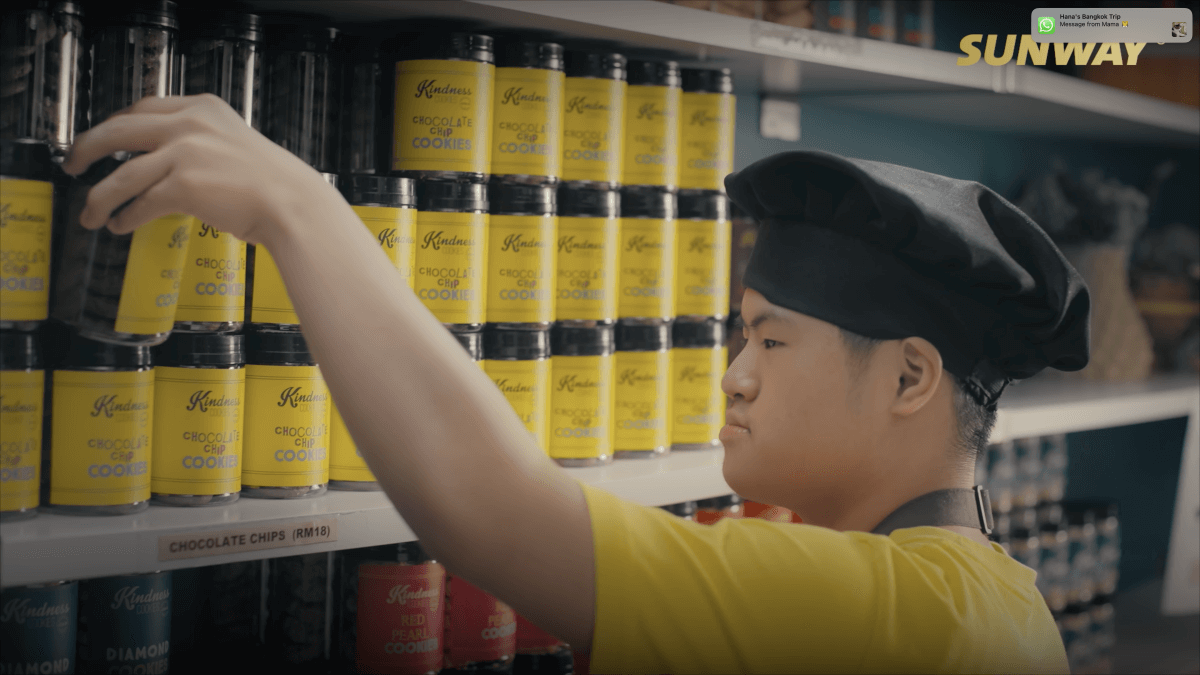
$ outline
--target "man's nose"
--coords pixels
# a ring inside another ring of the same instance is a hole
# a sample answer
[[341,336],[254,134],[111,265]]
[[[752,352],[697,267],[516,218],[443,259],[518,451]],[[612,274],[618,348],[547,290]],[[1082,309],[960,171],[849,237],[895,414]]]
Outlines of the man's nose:
[[754,362],[753,347],[748,346],[743,349],[729,366],[721,382],[722,391],[731,399],[736,400],[741,399],[749,401],[753,400],[757,394],[757,381],[754,375]]

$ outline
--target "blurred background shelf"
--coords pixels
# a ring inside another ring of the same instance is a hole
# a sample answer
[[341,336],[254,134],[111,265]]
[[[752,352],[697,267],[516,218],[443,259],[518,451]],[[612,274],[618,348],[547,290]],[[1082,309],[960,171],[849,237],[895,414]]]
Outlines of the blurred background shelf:
[[[674,57],[689,65],[730,66],[741,89],[748,92],[799,97],[850,109],[979,130],[1127,142],[1154,142],[1200,146],[1200,110],[1195,108],[1012,62],[997,68],[980,61],[970,66],[957,66],[958,54],[792,27],[647,0],[340,0],[305,2],[304,11],[323,13],[336,21],[370,23],[403,19],[444,17],[467,20],[486,28],[504,27],[548,32],[574,39],[618,43],[624,53]],[[263,10],[295,10],[295,3],[278,0],[256,0],[252,5]],[[1147,45],[1141,56],[1150,56],[1158,45]]]
[[1200,382],[1192,375],[1169,375],[1141,382],[1117,383],[1072,381],[1036,378],[1009,386],[1002,397],[996,426],[990,442],[996,443],[1019,438],[1102,429],[1183,417],[1200,415]]
[[[287,500],[242,499],[228,506],[181,508],[154,505],[138,515],[106,517],[68,516],[45,511],[32,520],[0,524],[0,584],[6,587],[66,579],[90,578],[167,569],[175,569],[396,543],[417,539],[384,494],[331,491],[315,499]],[[722,449],[672,454],[659,459],[622,461],[609,466],[568,470],[584,482],[595,485],[636,503],[655,506],[720,496],[731,492],[721,476]],[[219,533],[250,527],[285,528],[331,517],[337,519],[337,541],[167,561],[159,561],[159,538],[167,535]]]

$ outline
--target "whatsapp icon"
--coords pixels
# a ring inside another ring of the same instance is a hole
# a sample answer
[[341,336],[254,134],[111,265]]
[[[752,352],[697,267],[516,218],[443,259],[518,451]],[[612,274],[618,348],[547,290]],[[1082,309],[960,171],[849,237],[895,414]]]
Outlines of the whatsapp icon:
[[1039,34],[1055,34],[1055,19],[1052,17],[1039,17],[1037,22]]

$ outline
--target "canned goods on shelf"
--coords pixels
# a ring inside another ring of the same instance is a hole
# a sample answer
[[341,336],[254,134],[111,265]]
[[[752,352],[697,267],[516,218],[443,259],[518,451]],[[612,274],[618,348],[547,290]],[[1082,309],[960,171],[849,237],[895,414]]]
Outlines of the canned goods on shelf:
[[679,180],[679,122],[681,102],[681,73],[677,62],[629,61],[628,66],[628,85],[625,113],[625,136],[622,184],[656,186],[672,190],[677,188]]
[[79,594],[79,647],[78,660],[82,672],[168,672],[172,616],[172,572],[155,572],[150,574],[125,575],[89,580],[81,583]]
[[492,180],[547,185],[555,185],[561,176],[563,135],[564,57],[563,47],[556,43],[514,39],[504,43],[499,64],[495,71],[491,164]]
[[649,458],[666,454],[670,448],[671,390],[671,322],[654,319],[622,319],[615,325],[616,349],[614,363],[615,406],[614,411],[614,454],[616,458]]
[[226,504],[237,500],[241,485],[245,390],[245,355],[244,336],[237,334],[204,334],[176,333],[155,353],[155,410],[151,468],[151,491],[155,502],[175,506],[197,506]]
[[614,373],[614,329],[612,325],[580,326],[556,323],[551,330],[551,377],[549,454],[562,466],[592,466],[611,462],[613,457]]
[[0,413],[0,520],[9,521],[36,516],[39,503],[40,474],[42,445],[44,393],[45,383],[42,354],[34,334],[19,332],[0,332],[0,395],[4,403]]
[[624,166],[625,114],[627,90],[627,59],[619,53],[567,52],[563,128],[563,181],[591,187],[613,190],[620,186]]
[[672,325],[671,380],[671,412],[670,439],[673,450],[688,450],[721,447],[719,436],[724,420],[726,398],[721,386],[727,360],[725,323],[715,317],[697,321],[677,319]]
[[679,317],[689,315],[724,318],[729,315],[731,248],[731,226],[728,215],[728,198],[719,193],[680,190],[678,197],[677,242],[675,312]]
[[549,328],[555,317],[556,203],[556,190],[548,186],[493,182],[488,189],[491,213],[487,237],[488,241],[486,318],[488,323],[503,328],[544,330]]
[[724,177],[733,171],[733,158],[736,98],[733,93],[732,72],[727,68],[715,69],[683,69],[682,76],[679,159],[679,185],[681,189],[711,190],[724,192]]
[[51,403],[48,504],[58,513],[97,515],[122,515],[145,510],[150,498],[152,423],[154,380],[150,348],[143,346],[124,346],[98,342],[73,334],[64,356],[51,373]]
[[59,581],[28,586],[4,588],[0,593],[0,605],[5,608],[0,628],[0,672],[72,673],[76,671],[79,586],[77,581]]
[[676,195],[661,189],[638,186],[625,186],[621,192],[621,218],[619,243],[618,318],[650,317],[668,319],[675,317],[675,271],[677,238]]
[[52,235],[55,221],[55,174],[50,145],[39,141],[17,141],[0,139],[0,207],[5,215],[4,235],[0,240],[0,255],[5,264],[0,269],[0,330],[33,330],[49,316]]
[[487,253],[489,216],[486,184],[425,180],[418,183],[418,211],[416,215],[416,241],[414,287],[417,296],[438,319],[452,330],[471,332],[479,330],[486,318]]
[[289,499],[315,496],[325,493],[329,477],[329,457],[330,395],[314,359],[302,334],[298,332],[258,331],[247,335],[246,398],[246,418],[243,451],[242,494],[246,497]]
[[549,331],[519,330],[500,328],[489,325],[483,330],[484,371],[500,390],[542,450],[548,451],[551,362]]
[[265,66],[266,105],[263,134],[320,172],[335,172],[338,168],[338,107],[339,65],[333,52],[338,30],[328,26],[322,17],[290,14],[267,15]]
[[598,323],[611,323],[616,320],[618,297],[620,220],[620,193],[614,190],[597,189],[581,184],[563,184],[558,190],[558,206],[559,212],[556,268],[557,272],[555,314],[559,322],[576,322],[580,325],[594,325]]

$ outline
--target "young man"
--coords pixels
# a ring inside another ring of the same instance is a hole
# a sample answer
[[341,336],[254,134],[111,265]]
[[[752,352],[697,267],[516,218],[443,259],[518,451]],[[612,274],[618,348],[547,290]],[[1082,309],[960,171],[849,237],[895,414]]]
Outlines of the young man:
[[740,519],[703,527],[578,484],[538,451],[502,396],[404,284],[346,202],[310,168],[248,127],[216,97],[146,99],[80,137],[65,168],[74,174],[114,150],[144,151],[94,188],[81,219],[85,226],[128,232],[158,216],[181,211],[271,250],[340,410],[375,475],[424,546],[451,570],[495,594],[538,624],[591,654],[594,672],[1067,672],[1064,649],[1030,571],[985,540],[987,502],[971,487],[974,456],[985,445],[996,401],[1006,384],[1050,366],[1075,370],[1086,364],[1088,295],[1081,281],[1037,225],[985,187],[901,167],[816,153],[791,153],[764,160],[726,180],[733,199],[766,226],[750,264],[743,307],[749,343],[726,374],[725,477],[739,494],[794,509],[810,524],[795,526]]

